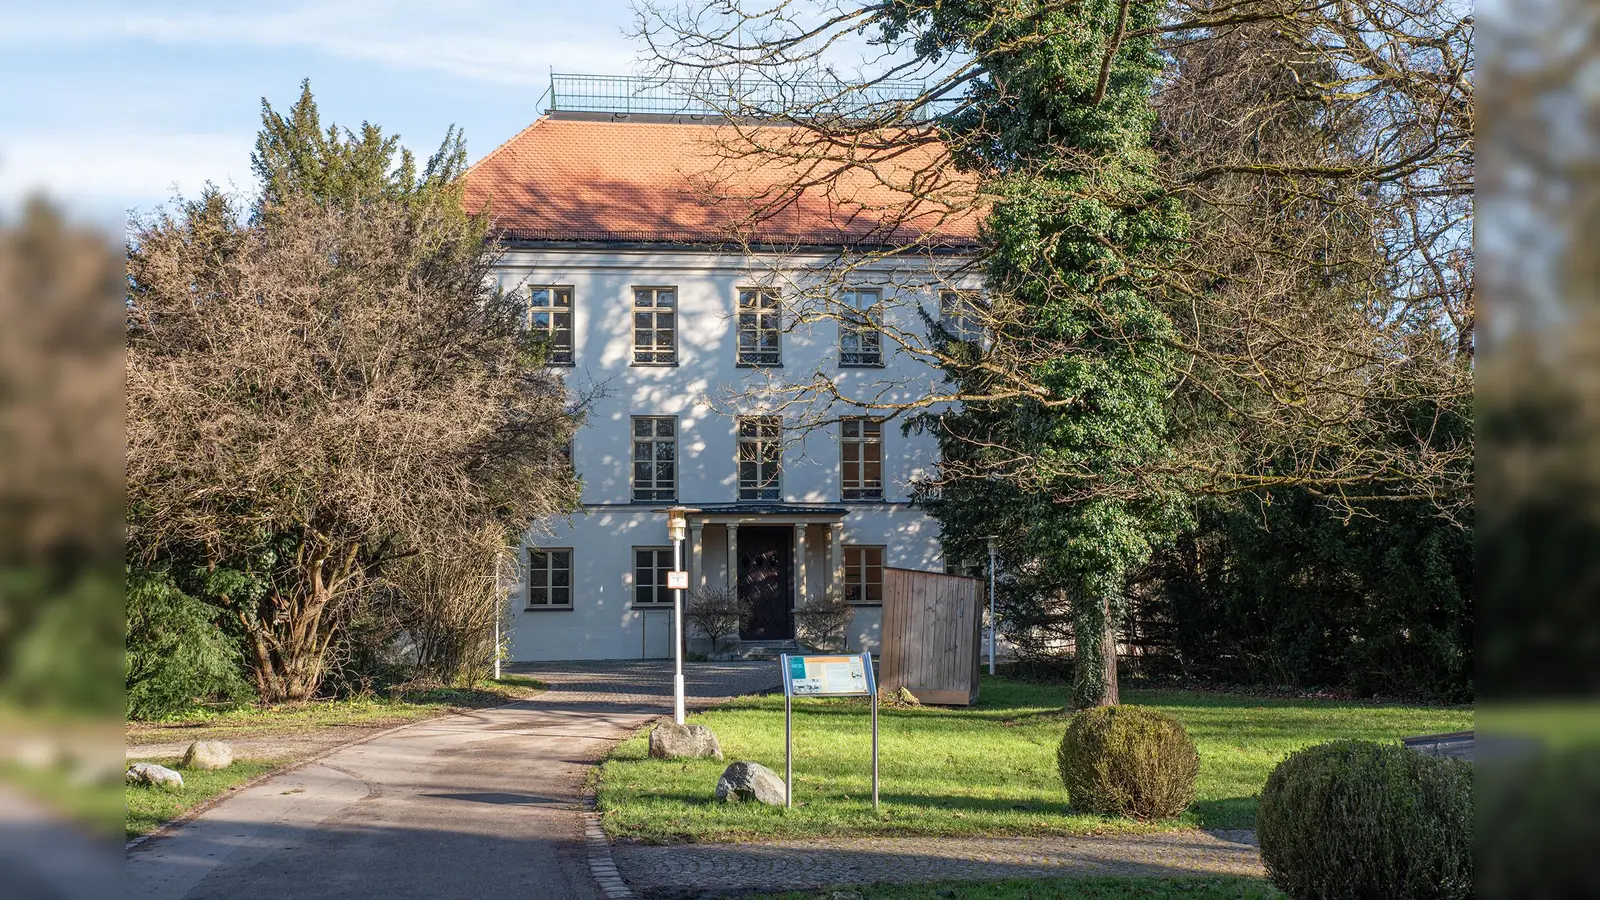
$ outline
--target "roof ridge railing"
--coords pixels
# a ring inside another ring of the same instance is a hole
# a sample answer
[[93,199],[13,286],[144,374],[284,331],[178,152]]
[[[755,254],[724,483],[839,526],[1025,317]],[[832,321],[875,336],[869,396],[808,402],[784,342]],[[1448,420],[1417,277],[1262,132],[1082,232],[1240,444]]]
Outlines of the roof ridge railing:
[[809,81],[778,82],[764,79],[748,81],[551,73],[548,112],[608,113],[619,116],[638,114],[700,118],[736,116],[756,118],[793,116],[798,109],[813,115],[842,115],[859,119],[889,114],[920,120],[931,115],[926,105],[916,104],[925,91],[924,82],[907,80],[878,82],[868,85],[853,85],[843,82]]

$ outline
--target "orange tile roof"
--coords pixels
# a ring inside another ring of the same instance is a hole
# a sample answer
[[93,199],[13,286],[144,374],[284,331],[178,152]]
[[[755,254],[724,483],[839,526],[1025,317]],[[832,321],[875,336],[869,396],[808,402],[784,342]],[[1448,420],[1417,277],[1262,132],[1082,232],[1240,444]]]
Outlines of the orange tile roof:
[[[761,244],[970,246],[977,242],[979,217],[972,203],[971,179],[955,171],[941,145],[929,144],[905,149],[815,152],[816,140],[808,130],[794,127],[602,121],[543,117],[468,169],[465,191],[467,208],[477,212],[487,203],[501,237],[514,241],[560,241],[718,243],[745,240]],[[757,143],[770,152],[753,156],[730,149]],[[851,157],[851,165],[837,165],[841,152]]]

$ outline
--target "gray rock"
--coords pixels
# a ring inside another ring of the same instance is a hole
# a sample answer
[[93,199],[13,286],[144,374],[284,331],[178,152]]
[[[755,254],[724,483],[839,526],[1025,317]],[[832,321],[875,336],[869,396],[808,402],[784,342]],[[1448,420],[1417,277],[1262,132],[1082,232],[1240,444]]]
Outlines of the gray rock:
[[652,729],[649,742],[649,755],[654,758],[666,759],[679,758],[713,758],[720,761],[724,758],[718,740],[710,729],[702,725],[678,725],[674,723],[663,723]]
[[169,768],[153,763],[136,763],[127,769],[125,778],[127,783],[163,788],[169,790],[178,790],[183,788],[184,784],[181,774]]
[[230,745],[219,741],[197,741],[190,744],[186,751],[181,764],[184,768],[205,770],[222,769],[231,766],[234,760],[234,754]]
[[739,761],[728,766],[720,777],[715,790],[716,800],[723,802],[755,801],[768,805],[783,805],[785,801],[785,782],[776,773],[756,763],[744,761]]

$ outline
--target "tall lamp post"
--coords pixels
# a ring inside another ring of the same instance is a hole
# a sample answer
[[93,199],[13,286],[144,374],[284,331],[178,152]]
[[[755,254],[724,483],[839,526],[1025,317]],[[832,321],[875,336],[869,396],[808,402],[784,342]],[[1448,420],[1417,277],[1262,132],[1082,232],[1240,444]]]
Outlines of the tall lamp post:
[[685,683],[683,671],[683,621],[684,591],[687,586],[687,572],[683,569],[682,546],[687,532],[687,514],[699,511],[690,507],[674,506],[664,510],[668,516],[668,532],[674,548],[674,569],[669,575],[669,584],[673,592],[674,722],[679,725],[685,724]]

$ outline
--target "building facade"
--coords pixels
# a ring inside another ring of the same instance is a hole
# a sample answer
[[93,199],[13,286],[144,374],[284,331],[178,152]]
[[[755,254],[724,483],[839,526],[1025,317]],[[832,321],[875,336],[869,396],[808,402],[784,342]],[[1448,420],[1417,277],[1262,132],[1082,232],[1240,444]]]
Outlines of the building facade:
[[[831,379],[848,396],[908,397],[936,386],[939,374],[903,354],[877,330],[867,333],[833,321],[798,324],[785,305],[798,274],[825,269],[850,239],[831,213],[787,222],[782,251],[729,240],[713,204],[687,188],[689,167],[705,155],[708,125],[550,114],[474,166],[468,178],[468,204],[487,204],[505,238],[498,287],[525,300],[529,327],[548,334],[551,364],[563,367],[570,390],[592,398],[570,454],[583,484],[581,511],[523,539],[520,579],[512,596],[510,655],[515,660],[660,658],[670,655],[673,612],[665,574],[675,567],[664,507],[692,507],[683,563],[693,591],[726,585],[752,606],[738,637],[745,642],[788,642],[795,636],[795,611],[810,599],[838,591],[855,607],[847,641],[850,649],[877,650],[884,566],[943,570],[938,525],[910,503],[910,483],[933,464],[936,441],[850,408],[829,410],[829,422],[798,428],[782,414],[752,402],[743,387],[779,373],[814,373]],[[854,269],[839,289],[860,293],[850,301],[937,310],[949,283],[927,257],[888,257]],[[691,648],[710,649],[691,634]]]

